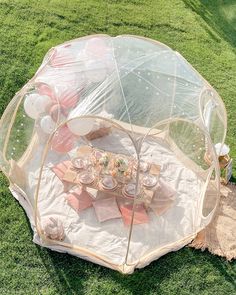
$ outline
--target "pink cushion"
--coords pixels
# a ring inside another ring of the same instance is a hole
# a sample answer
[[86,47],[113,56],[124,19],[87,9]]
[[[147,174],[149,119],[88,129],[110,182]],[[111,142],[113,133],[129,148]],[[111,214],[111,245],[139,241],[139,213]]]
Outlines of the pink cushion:
[[103,222],[107,220],[118,218],[122,217],[121,216],[119,209],[117,205],[116,199],[113,197],[110,198],[102,199],[93,202],[93,206],[95,210],[96,215],[99,222]]
[[64,175],[67,170],[71,164],[71,161],[67,160],[57,164],[53,167],[52,166],[52,170],[56,175],[62,182],[64,186],[64,190],[65,192],[68,191],[71,186],[72,185],[68,182],[63,180]]
[[[149,219],[146,211],[143,205],[136,205],[134,211],[134,215],[133,224],[141,224],[148,223]],[[126,224],[124,225],[130,225],[131,223],[132,215],[133,205],[121,205],[120,208],[124,223]]]
[[78,213],[83,210],[88,208],[92,206],[92,202],[93,200],[90,194],[86,191],[81,189],[82,188],[77,188],[77,189],[70,193],[65,197],[69,205]]
[[62,180],[64,176],[65,173],[70,166],[71,165],[71,161],[69,160],[65,161],[64,161],[57,164],[53,167],[52,166],[52,171],[56,174],[59,179]]

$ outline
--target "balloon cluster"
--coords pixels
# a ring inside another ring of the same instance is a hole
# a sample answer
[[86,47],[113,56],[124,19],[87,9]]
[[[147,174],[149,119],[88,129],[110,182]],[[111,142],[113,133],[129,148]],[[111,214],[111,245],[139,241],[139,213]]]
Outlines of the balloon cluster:
[[56,97],[53,91],[49,86],[44,83],[39,83],[41,84],[36,85],[36,91],[32,93],[28,93],[24,101],[24,109],[26,114],[31,118],[35,120],[40,118],[40,125],[42,130],[47,134],[51,134],[54,130],[58,124],[61,118],[65,119],[71,109],[75,107],[79,100],[79,95],[77,91],[68,89],[60,93],[59,97]]
[[[61,121],[59,116],[62,116],[65,120],[69,113],[69,110],[75,107],[79,99],[78,93],[75,91],[71,91],[67,90],[61,94],[61,96],[56,101],[55,95],[51,88],[47,85],[42,83],[37,86],[37,92],[31,93],[27,95],[24,101],[24,109],[26,114],[31,118],[35,120],[39,120],[39,124],[42,131],[46,134],[50,134],[54,131]],[[70,120],[57,130],[52,140],[52,149],[57,152],[64,153],[69,152],[74,146],[77,136],[83,136],[87,134],[92,130],[93,126],[93,120],[88,118],[75,118],[77,119]]]
[[[56,48],[49,59],[49,67],[45,67],[39,74],[36,79],[36,88],[35,92],[29,93],[24,100],[24,106],[25,112],[31,119],[38,120],[41,130],[46,134],[51,134],[57,127],[62,120],[66,120],[71,110],[75,108],[79,101],[82,88],[91,83],[97,83],[104,80],[114,68],[113,56],[111,50],[102,38],[95,37],[87,40],[83,48],[77,54],[77,50],[71,42],[61,47]],[[63,153],[70,151],[74,146],[77,136],[83,136],[89,133],[93,127],[93,120],[86,118],[76,118],[78,119],[68,120],[67,124],[57,130],[52,141],[52,146],[53,150]]]

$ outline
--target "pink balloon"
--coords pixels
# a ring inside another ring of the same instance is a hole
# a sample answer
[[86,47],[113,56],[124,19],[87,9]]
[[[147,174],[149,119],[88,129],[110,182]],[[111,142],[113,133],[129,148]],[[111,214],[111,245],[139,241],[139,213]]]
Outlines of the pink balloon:
[[70,89],[68,88],[60,94],[59,101],[60,105],[65,109],[70,109],[75,107],[79,100],[79,96],[78,91],[74,89]]
[[67,115],[67,114],[64,108],[62,107],[58,104],[53,104],[55,105],[52,105],[49,111],[49,113],[55,123],[56,122],[63,116],[66,117]]
[[41,95],[46,95],[52,98],[53,100],[55,96],[54,92],[50,86],[45,83],[38,83],[37,86],[38,93]]
[[75,144],[76,138],[69,130],[67,126],[64,126],[57,130],[51,142],[51,146],[53,150],[59,153],[66,153],[72,150],[73,149]]
[[71,64],[75,61],[75,57],[74,57],[72,52],[70,49],[70,45],[67,45],[56,49],[51,58],[50,61],[51,66],[56,67],[62,67],[66,65]]

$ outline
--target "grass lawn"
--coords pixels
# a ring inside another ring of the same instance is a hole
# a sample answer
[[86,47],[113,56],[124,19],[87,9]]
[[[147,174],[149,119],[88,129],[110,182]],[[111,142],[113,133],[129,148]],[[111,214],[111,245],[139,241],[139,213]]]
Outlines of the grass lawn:
[[[50,48],[67,40],[94,33],[106,33],[113,36],[121,34],[134,34],[146,36],[165,43],[182,54],[217,90],[224,100],[228,113],[228,128],[227,143],[231,146],[232,156],[236,161],[236,15],[236,0],[85,0],[0,0],[0,115],[13,96],[34,74],[46,53]],[[186,248],[174,253],[170,253],[141,270],[137,270],[133,275],[127,276],[68,255],[56,253],[39,247],[32,243],[32,233],[24,211],[9,193],[5,177],[0,174],[0,295],[25,294],[90,294],[118,294],[122,295],[137,294],[206,294],[222,295],[236,294],[236,262],[231,263],[208,253]],[[236,179],[236,168],[234,168],[234,179]]]

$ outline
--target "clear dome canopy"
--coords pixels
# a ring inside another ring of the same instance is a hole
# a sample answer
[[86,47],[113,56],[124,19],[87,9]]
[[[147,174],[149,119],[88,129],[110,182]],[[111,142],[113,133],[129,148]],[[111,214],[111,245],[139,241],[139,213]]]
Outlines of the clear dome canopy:
[[34,232],[34,242],[57,251],[64,251],[126,273],[132,272],[135,267],[142,267],[166,253],[179,248],[190,242],[212,219],[219,198],[219,165],[215,145],[223,146],[226,134],[227,120],[224,104],[218,94],[209,84],[179,53],[156,41],[136,36],[120,36],[94,35],[73,40],[51,49],[46,55],[36,74],[15,96],[6,109],[0,121],[0,167],[10,181],[11,191],[27,212]]

